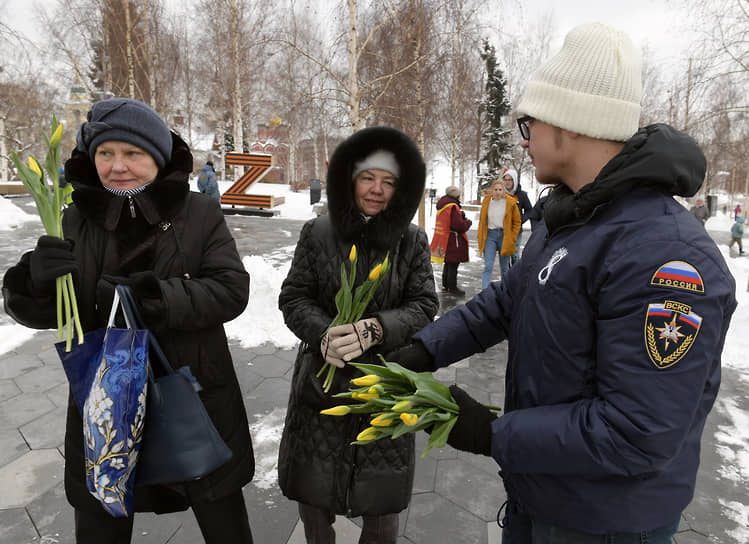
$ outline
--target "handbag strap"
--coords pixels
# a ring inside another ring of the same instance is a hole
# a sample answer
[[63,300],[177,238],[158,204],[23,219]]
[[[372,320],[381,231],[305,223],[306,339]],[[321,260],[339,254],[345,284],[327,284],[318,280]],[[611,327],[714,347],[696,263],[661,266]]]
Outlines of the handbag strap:
[[[134,328],[143,329],[147,329],[141,313],[139,305],[130,287],[126,285],[117,285],[115,291],[117,296],[119,295],[120,302],[127,321],[132,324]],[[149,359],[155,358],[161,366],[164,372],[168,374],[173,374],[174,372],[158,341],[153,333],[149,333],[149,342],[151,351],[149,355]]]

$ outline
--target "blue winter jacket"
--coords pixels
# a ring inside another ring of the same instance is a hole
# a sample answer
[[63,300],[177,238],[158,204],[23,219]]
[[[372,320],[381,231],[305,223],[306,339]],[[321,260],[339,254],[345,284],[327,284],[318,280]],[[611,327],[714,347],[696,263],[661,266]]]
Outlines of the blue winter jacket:
[[203,166],[200,172],[197,183],[200,192],[212,197],[215,199],[220,201],[220,192],[218,186],[216,174],[210,165],[207,164]]
[[652,530],[675,520],[692,498],[699,461],[700,435],[719,388],[721,351],[735,304],[735,284],[718,249],[697,220],[670,195],[695,194],[703,179],[705,159],[693,139],[663,124],[641,129],[591,183],[574,195],[561,185],[553,191],[544,208],[546,220],[533,233],[518,264],[511,268],[506,281],[493,283],[466,304],[455,309],[416,334],[441,368],[508,339],[504,414],[493,423],[492,455],[500,465],[508,497],[529,515],[552,524],[594,534]]

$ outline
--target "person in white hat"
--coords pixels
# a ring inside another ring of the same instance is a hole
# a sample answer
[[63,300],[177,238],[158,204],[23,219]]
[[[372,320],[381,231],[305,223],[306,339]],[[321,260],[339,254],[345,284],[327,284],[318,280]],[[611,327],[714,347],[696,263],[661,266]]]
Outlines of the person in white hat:
[[447,442],[455,448],[493,457],[499,466],[509,501],[503,512],[503,544],[633,542],[670,544],[684,509],[693,498],[703,425],[719,390],[722,346],[736,302],[734,281],[719,250],[702,227],[673,196],[692,197],[703,183],[706,164],[702,151],[691,137],[661,123],[639,128],[641,56],[626,35],[606,25],[591,22],[570,30],[560,51],[535,72],[519,104],[522,145],[530,155],[538,182],[554,186],[543,208],[543,221],[533,232],[520,261],[502,279],[414,335],[412,344],[386,357],[415,370],[435,370],[508,339],[504,411],[499,418],[457,386],[450,387],[461,412]]

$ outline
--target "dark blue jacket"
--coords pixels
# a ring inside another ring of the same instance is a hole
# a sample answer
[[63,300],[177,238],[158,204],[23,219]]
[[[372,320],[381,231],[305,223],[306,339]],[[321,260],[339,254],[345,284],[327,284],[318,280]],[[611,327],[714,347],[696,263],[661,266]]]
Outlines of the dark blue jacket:
[[517,205],[519,209],[521,216],[521,222],[524,223],[531,218],[529,214],[533,208],[533,207],[527,194],[521,187],[518,182],[518,187],[514,194],[517,198]]
[[444,366],[509,339],[504,414],[493,423],[492,455],[501,467],[508,497],[528,514],[552,524],[597,534],[651,530],[676,520],[692,498],[698,465],[701,431],[719,388],[721,350],[735,304],[735,284],[721,255],[698,221],[670,195],[694,195],[702,181],[706,162],[694,140],[663,124],[641,129],[591,183],[574,195],[562,185],[553,190],[544,208],[545,221],[533,232],[520,262],[511,269],[506,281],[494,283],[462,307],[456,308],[415,335],[435,357],[436,367]]
[[206,194],[219,201],[220,201],[220,193],[216,175],[212,166],[208,164],[203,166],[199,175],[197,184],[200,192]]

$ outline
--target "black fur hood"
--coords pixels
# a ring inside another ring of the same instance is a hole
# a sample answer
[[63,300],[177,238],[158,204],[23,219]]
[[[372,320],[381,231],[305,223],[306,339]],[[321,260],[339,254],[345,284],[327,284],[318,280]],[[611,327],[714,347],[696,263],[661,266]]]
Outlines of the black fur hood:
[[[153,225],[170,218],[182,206],[189,191],[189,175],[193,167],[193,158],[188,146],[176,133],[172,132],[173,146],[172,155],[166,165],[159,171],[155,180],[143,191],[132,197],[148,225]],[[103,226],[105,230],[112,231],[117,227],[122,211],[126,205],[126,197],[114,195],[104,188],[99,178],[94,164],[86,153],[75,150],[65,164],[65,179],[74,186],[72,198],[76,206],[84,216]]]
[[[425,186],[426,174],[425,163],[417,146],[408,136],[396,129],[388,127],[368,127],[357,132],[342,142],[335,150],[330,160],[327,178],[328,211],[335,233],[346,242],[364,240],[381,249],[391,248],[396,244],[409,225],[420,203]],[[400,171],[396,190],[386,210],[366,222],[354,202],[353,167],[372,152],[380,149],[390,151],[395,155]]]

